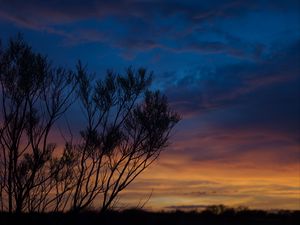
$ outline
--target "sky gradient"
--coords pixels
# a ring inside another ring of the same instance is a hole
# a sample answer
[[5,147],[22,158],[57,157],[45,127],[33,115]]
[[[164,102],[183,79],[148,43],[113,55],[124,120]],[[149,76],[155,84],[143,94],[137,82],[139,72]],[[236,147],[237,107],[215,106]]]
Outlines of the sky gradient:
[[109,68],[122,73],[127,66],[145,67],[154,72],[153,88],[162,90],[167,96],[173,108],[179,112],[183,118],[173,133],[170,146],[161,156],[159,160],[133,183],[122,195],[120,201],[125,206],[133,206],[144,201],[153,193],[145,208],[154,209],[194,209],[213,204],[223,204],[231,206],[248,206],[252,208],[272,209],[276,208],[291,209],[300,209],[300,13],[300,4],[298,0],[250,1],[233,0],[215,1],[186,1],[130,0],[108,1],[104,3],[94,0],[86,1],[80,0],[42,1],[0,0],[0,37],[4,43],[10,37],[22,32],[26,41],[37,51],[46,54],[56,64],[73,68],[78,58],[101,78]]

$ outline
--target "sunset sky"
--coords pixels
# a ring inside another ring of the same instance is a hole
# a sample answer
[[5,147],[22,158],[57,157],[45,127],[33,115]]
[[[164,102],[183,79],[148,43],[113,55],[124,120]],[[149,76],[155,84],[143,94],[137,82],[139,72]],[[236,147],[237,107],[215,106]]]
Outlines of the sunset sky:
[[[123,206],[134,206],[147,200],[151,193],[151,197],[145,208],[156,210],[185,209],[197,209],[214,204],[224,204],[230,206],[247,206],[251,208],[272,209],[300,209],[300,4],[298,0],[249,1],[235,0],[222,1],[178,0],[122,0],[116,1],[78,0],[69,1],[65,0],[0,0],[0,34],[3,44],[11,37],[21,32],[34,50],[48,55],[54,64],[73,68],[78,59],[88,66],[90,72],[94,72],[101,78],[107,69],[113,69],[121,74],[127,66],[144,67],[154,72],[153,89],[159,89],[166,94],[172,107],[182,115],[182,120],[175,128],[171,138],[171,144],[162,154],[158,161],[136,180],[121,197],[120,201]],[[74,115],[71,119],[73,127],[79,127],[81,122]]]

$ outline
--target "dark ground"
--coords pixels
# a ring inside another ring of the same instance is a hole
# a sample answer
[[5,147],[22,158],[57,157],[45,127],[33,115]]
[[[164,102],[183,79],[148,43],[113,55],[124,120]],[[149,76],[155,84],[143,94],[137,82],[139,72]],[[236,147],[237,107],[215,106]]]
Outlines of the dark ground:
[[35,213],[15,215],[16,214],[0,213],[0,224],[3,225],[13,224],[32,225],[64,225],[68,224],[77,225],[92,225],[96,224],[111,225],[138,225],[202,225],[293,225],[300,224],[300,211],[287,211],[269,212],[257,210],[243,210],[241,211],[229,210],[219,213],[212,212],[207,210],[200,213],[194,212],[183,212],[179,211],[173,212],[148,212],[140,210],[127,210],[121,212],[113,211],[102,214],[95,212],[84,212],[79,214],[65,213],[51,213],[41,214]]

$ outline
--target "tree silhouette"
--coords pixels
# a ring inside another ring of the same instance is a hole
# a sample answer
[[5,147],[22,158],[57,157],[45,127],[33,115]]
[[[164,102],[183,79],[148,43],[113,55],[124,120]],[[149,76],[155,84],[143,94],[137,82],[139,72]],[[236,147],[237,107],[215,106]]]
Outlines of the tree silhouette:
[[[62,68],[56,68],[51,65],[45,56],[34,53],[30,47],[25,43],[20,35],[18,37],[9,41],[8,47],[0,50],[0,73],[1,95],[1,122],[0,133],[1,155],[1,201],[2,211],[7,207],[8,212],[35,211],[40,211],[47,200],[53,185],[53,180],[60,170],[63,163],[54,163],[55,159],[53,154],[56,148],[55,144],[49,142],[49,134],[55,122],[62,116],[72,103],[72,94],[75,89],[75,74]],[[64,152],[59,160],[60,161],[66,157]]]
[[151,82],[152,74],[143,69],[135,71],[131,68],[128,68],[124,76],[119,75],[109,71],[105,79],[96,81],[92,80],[88,75],[85,68],[79,63],[77,68],[79,77],[79,95],[86,117],[86,128],[81,132],[82,142],[74,148],[80,156],[77,165],[74,169],[77,175],[75,192],[73,196],[72,210],[80,210],[91,205],[95,198],[101,205],[101,211],[105,211],[113,205],[114,201],[120,192],[125,188],[158,157],[161,151],[167,146],[170,132],[173,127],[179,120],[179,115],[171,111],[168,105],[165,97],[158,92],[152,92],[147,90]]
[[[37,212],[70,210],[77,212],[97,204],[98,209],[103,212],[114,206],[119,194],[140,174],[159,157],[162,150],[167,146],[171,130],[180,119],[179,115],[170,109],[166,97],[159,92],[149,90],[152,79],[152,74],[141,68],[136,71],[129,67],[124,75],[119,75],[109,70],[103,80],[95,80],[79,62],[75,72],[52,66],[46,57],[35,53],[20,37],[10,40],[6,48],[0,48],[1,115],[0,134],[0,195],[1,211],[18,212]],[[66,140],[64,149],[60,150],[56,148],[56,143],[51,142],[49,136],[55,123],[62,117],[74,102],[81,105],[85,116],[85,125],[80,132],[80,139],[76,142]]]

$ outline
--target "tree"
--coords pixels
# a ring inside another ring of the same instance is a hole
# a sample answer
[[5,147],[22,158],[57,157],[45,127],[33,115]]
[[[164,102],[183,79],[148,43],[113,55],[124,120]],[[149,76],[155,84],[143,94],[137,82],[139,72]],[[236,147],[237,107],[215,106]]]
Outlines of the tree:
[[[143,68],[136,70],[128,68],[124,76],[109,71],[103,80],[97,80],[88,74],[86,68],[79,62],[75,72],[59,67],[54,67],[44,55],[34,53],[21,37],[10,40],[6,48],[0,47],[0,82],[1,88],[0,151],[0,205],[2,211],[17,212],[38,212],[71,210],[77,212],[96,204],[102,212],[114,206],[119,195],[131,182],[157,159],[162,151],[168,146],[171,131],[180,118],[178,114],[170,109],[166,97],[159,92],[149,90],[153,75]],[[58,149],[49,137],[53,129],[54,124],[63,116],[74,102],[81,105],[85,116],[85,125],[80,132],[80,139],[74,143],[70,140],[66,140],[64,149]]]
[[124,189],[158,157],[162,151],[168,144],[170,132],[180,118],[178,114],[170,110],[166,97],[161,94],[158,91],[152,92],[148,90],[152,79],[152,74],[141,68],[136,71],[129,67],[124,76],[119,75],[109,70],[106,79],[95,81],[88,76],[85,68],[79,63],[77,68],[79,81],[79,95],[86,117],[86,125],[85,129],[81,131],[81,143],[74,148],[79,154],[79,160],[74,169],[74,173],[77,174],[75,185],[76,186],[72,201],[72,209],[76,211],[87,207],[91,205],[95,199],[100,206],[102,212],[112,207],[119,193]]
[[63,152],[58,160],[54,156],[54,152],[57,144],[49,142],[49,135],[54,124],[66,111],[70,106],[72,102],[72,94],[75,89],[75,74],[62,68],[53,67],[49,62],[46,57],[39,54],[34,53],[30,47],[25,43],[20,35],[18,37],[9,41],[8,47],[0,50],[0,73],[1,95],[1,124],[0,128],[1,160],[0,164],[1,186],[1,205],[3,210],[7,207],[8,212],[34,211],[38,211],[42,210],[43,206],[49,199],[47,198],[52,190],[54,178],[59,174],[65,163],[62,161],[66,159],[67,151]]

